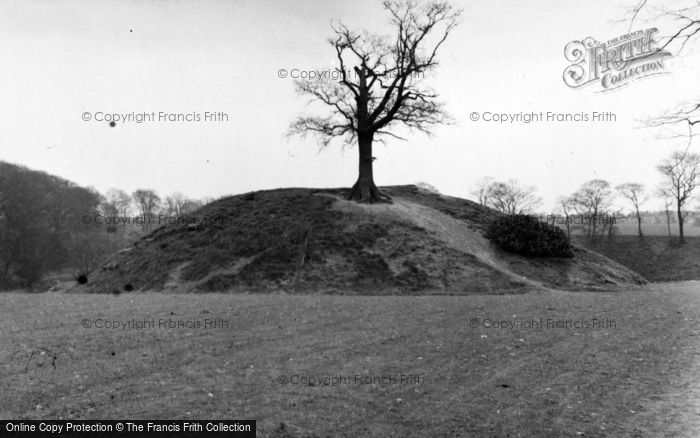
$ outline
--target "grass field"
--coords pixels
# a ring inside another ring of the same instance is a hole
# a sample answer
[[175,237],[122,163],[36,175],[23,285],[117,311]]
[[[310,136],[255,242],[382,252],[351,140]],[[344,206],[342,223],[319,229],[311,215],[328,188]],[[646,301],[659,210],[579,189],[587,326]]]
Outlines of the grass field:
[[686,237],[687,244],[679,245],[676,238],[671,240],[667,237],[655,236],[646,236],[641,239],[636,236],[615,236],[611,239],[601,237],[594,242],[590,242],[578,236],[572,240],[578,245],[583,246],[608,257],[640,274],[649,281],[671,281],[694,280],[700,279],[700,237],[692,236]]
[[[160,294],[85,295],[52,293],[36,294],[0,293],[0,377],[5,396],[0,401],[0,417],[18,419],[124,419],[221,418],[258,420],[259,437],[360,436],[690,436],[700,436],[700,282],[653,284],[617,293],[546,292],[520,295],[375,297],[294,295]],[[153,328],[117,330],[93,327],[96,321],[156,321]],[[157,328],[159,320],[218,321],[215,328]],[[577,327],[547,328],[548,321],[577,321]],[[405,374],[404,382],[363,380]],[[516,325],[503,328],[486,327],[491,319]],[[584,328],[596,318],[601,326]],[[527,325],[543,319],[540,329]]]
[[[642,233],[646,236],[668,237],[668,227],[666,223],[642,222]],[[615,231],[618,235],[633,236],[637,236],[638,232],[637,223],[633,221],[618,221],[615,226]],[[695,225],[693,221],[689,222],[686,222],[684,228],[684,236],[700,236],[700,227]],[[671,236],[678,236],[678,223],[671,223]]]

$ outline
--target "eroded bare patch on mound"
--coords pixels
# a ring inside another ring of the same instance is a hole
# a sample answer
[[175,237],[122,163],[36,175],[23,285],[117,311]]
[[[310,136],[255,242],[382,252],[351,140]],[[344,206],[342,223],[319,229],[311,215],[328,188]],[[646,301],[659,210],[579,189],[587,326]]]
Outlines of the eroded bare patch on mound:
[[482,228],[437,209],[420,204],[409,198],[401,196],[394,198],[393,204],[371,205],[360,204],[338,199],[333,207],[347,213],[361,213],[374,217],[378,220],[406,221],[425,229],[447,246],[459,252],[470,255],[483,264],[492,268],[513,281],[523,283],[535,288],[539,287],[573,289],[604,289],[613,286],[646,283],[643,278],[621,265],[596,253],[580,248],[575,248],[576,255],[573,259],[555,258],[529,258],[503,251],[486,239],[482,233]]

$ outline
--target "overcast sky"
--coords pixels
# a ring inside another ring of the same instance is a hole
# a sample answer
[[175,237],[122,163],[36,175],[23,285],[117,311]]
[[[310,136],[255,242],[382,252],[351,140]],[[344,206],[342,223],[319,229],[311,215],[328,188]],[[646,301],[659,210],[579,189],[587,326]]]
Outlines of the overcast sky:
[[[291,78],[279,78],[279,70],[308,70],[334,68],[334,51],[328,44],[331,20],[340,19],[352,29],[390,33],[379,1],[302,0],[172,1],[0,1],[0,114],[0,159],[48,172],[103,192],[114,186],[130,192],[138,188],[153,188],[163,195],[177,190],[197,199],[279,187],[350,187],[357,177],[357,148],[341,149],[339,143],[321,151],[314,139],[285,138],[289,123],[304,110],[307,99],[296,94]],[[666,62],[667,74],[650,77],[609,93],[595,93],[600,87],[572,89],[563,84],[562,71],[570,64],[564,57],[565,44],[588,37],[606,41],[626,33],[629,24],[616,22],[633,1],[548,1],[484,0],[458,4],[465,8],[463,20],[442,49],[437,75],[426,79],[441,94],[457,124],[438,128],[432,138],[417,133],[404,142],[393,140],[375,147],[375,177],[378,185],[427,182],[449,195],[468,197],[473,184],[484,175],[536,185],[548,211],[557,196],[574,191],[582,182],[599,177],[617,184],[634,180],[654,186],[660,181],[654,166],[684,140],[657,140],[658,130],[639,128],[639,122],[700,94],[698,53]],[[613,112],[616,122],[503,124],[470,120],[471,112],[485,113],[541,112],[572,113]],[[183,122],[119,123],[113,128],[105,121],[94,121],[96,113],[203,113],[207,111],[227,113],[229,122]],[[662,33],[670,31],[669,23],[647,22],[633,28],[659,27]],[[87,111],[93,116],[89,122],[82,119]]]

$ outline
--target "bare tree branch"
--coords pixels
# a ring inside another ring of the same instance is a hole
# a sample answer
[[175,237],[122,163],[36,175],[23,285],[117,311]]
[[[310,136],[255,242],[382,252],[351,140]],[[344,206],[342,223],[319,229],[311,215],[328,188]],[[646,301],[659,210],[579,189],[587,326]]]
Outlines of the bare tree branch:
[[[663,43],[656,51],[660,52],[675,46],[674,53],[679,54],[684,52],[689,41],[694,40],[700,33],[700,2],[696,1],[686,6],[676,3],[673,8],[663,5],[658,2],[652,3],[648,0],[639,0],[636,6],[631,9],[630,30],[644,12],[649,12],[654,20],[668,19],[677,24],[674,32],[665,38]],[[694,135],[694,126],[700,124],[700,97],[693,102],[684,104],[675,109],[667,111],[659,116],[644,121],[646,126],[660,128],[669,127],[672,131],[677,127],[688,127],[688,134],[679,134],[676,130],[673,136],[666,138],[688,137],[688,143],[687,150],[690,146]]]

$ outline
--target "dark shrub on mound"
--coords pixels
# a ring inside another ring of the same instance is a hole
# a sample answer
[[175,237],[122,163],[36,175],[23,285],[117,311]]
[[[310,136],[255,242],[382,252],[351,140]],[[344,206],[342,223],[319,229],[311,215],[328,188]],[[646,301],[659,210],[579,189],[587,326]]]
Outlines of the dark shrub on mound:
[[574,254],[568,238],[563,230],[543,222],[534,216],[522,215],[507,215],[499,218],[492,222],[487,230],[486,237],[506,251],[530,257],[562,257],[571,258]]

